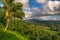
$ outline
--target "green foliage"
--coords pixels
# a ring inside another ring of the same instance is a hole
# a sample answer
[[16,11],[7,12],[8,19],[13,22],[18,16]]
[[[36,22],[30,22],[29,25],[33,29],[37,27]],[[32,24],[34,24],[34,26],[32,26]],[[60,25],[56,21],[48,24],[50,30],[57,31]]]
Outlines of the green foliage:
[[[7,15],[8,13],[10,17],[12,17],[23,18],[25,15],[22,9],[23,5],[23,4],[19,2],[15,2],[15,0],[1,0],[1,1],[3,4],[4,5],[1,9],[1,10],[4,9],[5,11],[5,16],[7,11],[8,11]],[[3,12],[4,12],[4,11],[3,10]]]
[[[11,20],[10,24],[8,29],[9,29],[6,33],[12,34],[16,36],[19,40],[60,40],[60,31],[56,31],[51,29],[50,27],[45,25],[44,27],[44,24],[38,24],[34,23],[26,22],[19,20]],[[4,25],[0,22],[0,30],[3,29],[4,29]],[[51,25],[51,27],[55,27],[53,26]],[[10,31],[9,32],[9,30],[10,30]]]
[[19,40],[14,34],[6,33],[7,32],[0,31],[0,40]]
[[1,22],[4,26],[6,23],[5,12],[5,10],[0,8],[0,24]]
[[8,30],[7,33],[13,34],[18,38],[20,39],[18,40],[29,40],[25,37],[24,37],[21,35],[19,33]]
[[12,32],[13,31],[17,32],[23,36],[29,39],[30,40],[59,40],[59,35],[57,35],[57,32],[50,30],[49,27],[44,27],[44,26],[31,23],[26,22],[19,20],[12,20],[9,28]]
[[[10,20],[14,18],[18,18],[23,19],[23,18],[25,15],[22,9],[23,5],[23,4],[19,2],[20,3],[16,2],[14,1],[16,0],[0,0],[3,4],[3,7],[0,7],[1,11],[0,12],[2,11],[4,12],[3,20],[2,18],[1,16],[1,18],[3,21],[4,20],[5,23],[4,16],[6,20],[6,23],[4,31],[6,31],[7,30],[9,26]],[[4,10],[5,11],[3,11],[3,10]]]
[[28,40],[28,39],[22,36],[18,33],[11,31],[7,30],[9,31],[4,32],[0,30],[0,40]]
[[[5,32],[1,31],[0,32],[0,40],[60,40],[60,24],[53,23],[49,24],[45,24],[41,23],[40,24],[27,22],[19,20],[11,20],[10,24],[9,25],[8,31]],[[1,21],[0,19],[0,30],[3,30],[5,25],[6,20],[5,22],[6,19],[2,16],[4,16],[4,14],[1,14],[0,17]],[[3,12],[2,11],[2,13],[3,13]]]

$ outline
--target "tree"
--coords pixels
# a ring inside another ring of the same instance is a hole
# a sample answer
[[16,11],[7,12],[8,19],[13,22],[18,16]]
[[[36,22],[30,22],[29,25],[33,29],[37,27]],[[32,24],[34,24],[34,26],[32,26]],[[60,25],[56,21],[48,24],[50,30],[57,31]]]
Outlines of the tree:
[[5,11],[6,24],[6,26],[4,30],[5,32],[8,28],[8,24],[9,26],[10,21],[12,18],[13,17],[17,17],[22,19],[25,15],[23,11],[22,10],[22,5],[23,7],[22,3],[19,2],[15,3],[15,0],[1,0],[3,4],[3,8]]

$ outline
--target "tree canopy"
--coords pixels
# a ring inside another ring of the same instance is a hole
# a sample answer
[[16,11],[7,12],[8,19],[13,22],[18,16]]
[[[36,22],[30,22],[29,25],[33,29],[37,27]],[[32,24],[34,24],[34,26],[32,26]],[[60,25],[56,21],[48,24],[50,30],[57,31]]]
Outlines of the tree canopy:
[[[1,0],[2,3],[3,3],[3,7],[1,7],[0,9],[3,11],[5,16],[4,17],[5,17],[7,22],[6,22],[6,27],[5,30],[7,30],[8,26],[9,25],[10,21],[12,18],[20,18],[20,19],[23,19],[24,16],[26,15],[24,13],[23,10],[22,10],[23,4],[19,2],[17,2],[15,3],[15,0]],[[2,10],[2,9],[4,9]],[[4,11],[3,10],[4,10]]]

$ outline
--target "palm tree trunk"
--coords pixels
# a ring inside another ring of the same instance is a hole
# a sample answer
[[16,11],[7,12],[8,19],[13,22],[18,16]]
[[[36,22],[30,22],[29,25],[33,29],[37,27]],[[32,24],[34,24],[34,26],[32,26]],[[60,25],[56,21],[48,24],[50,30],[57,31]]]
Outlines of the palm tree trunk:
[[8,18],[7,21],[6,26],[4,30],[5,32],[7,30],[10,22],[10,18]]
[[8,12],[7,10],[5,15],[7,20],[5,21],[7,21],[6,24],[4,31],[6,31],[8,28],[10,21],[9,14],[9,10]]

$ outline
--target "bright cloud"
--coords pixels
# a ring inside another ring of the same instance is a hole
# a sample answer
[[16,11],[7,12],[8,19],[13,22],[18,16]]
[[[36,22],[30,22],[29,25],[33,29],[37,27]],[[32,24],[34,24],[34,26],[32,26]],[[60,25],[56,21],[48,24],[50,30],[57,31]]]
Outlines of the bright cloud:
[[50,16],[44,16],[40,17],[40,19],[44,20],[48,20]]
[[31,11],[25,11],[26,15],[25,13],[25,18],[31,17],[32,13]]
[[15,0],[15,2],[20,2],[24,4],[28,2],[28,0]]
[[39,19],[46,20],[60,20],[59,18],[54,18],[56,17],[52,18],[51,16],[43,16],[38,18],[41,18]]
[[49,0],[35,0],[39,3],[44,3]]
[[56,9],[53,8],[56,8],[57,9],[60,4],[60,2],[58,1],[49,1],[48,4],[49,8],[53,11]]

